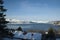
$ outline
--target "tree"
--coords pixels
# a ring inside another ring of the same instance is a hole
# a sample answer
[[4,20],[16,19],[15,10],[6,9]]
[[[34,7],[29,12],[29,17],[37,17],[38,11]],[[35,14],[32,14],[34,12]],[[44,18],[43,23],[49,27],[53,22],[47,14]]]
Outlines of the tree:
[[6,16],[4,13],[4,12],[8,11],[4,8],[3,3],[4,3],[3,0],[0,0],[0,37],[4,37],[9,35],[10,34],[11,35],[7,29],[6,31],[6,26],[7,28],[6,24],[10,22],[6,21],[5,15]]
[[54,34],[55,32],[56,31],[52,28],[49,28],[48,33],[49,34]]
[[18,26],[17,31],[22,31],[22,29],[23,28],[19,27]]
[[55,31],[53,28],[50,28],[48,31],[48,35],[46,36],[50,39],[48,40],[56,40],[55,36],[56,38]]

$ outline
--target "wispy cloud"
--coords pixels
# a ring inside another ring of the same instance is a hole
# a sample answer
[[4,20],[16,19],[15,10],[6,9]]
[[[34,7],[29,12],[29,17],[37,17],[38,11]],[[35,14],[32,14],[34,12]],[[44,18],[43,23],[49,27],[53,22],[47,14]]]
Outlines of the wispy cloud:
[[27,0],[28,1],[22,1],[20,4],[21,7],[24,8],[36,7],[48,7],[48,5],[49,4],[45,3],[35,2],[37,3],[31,2]]

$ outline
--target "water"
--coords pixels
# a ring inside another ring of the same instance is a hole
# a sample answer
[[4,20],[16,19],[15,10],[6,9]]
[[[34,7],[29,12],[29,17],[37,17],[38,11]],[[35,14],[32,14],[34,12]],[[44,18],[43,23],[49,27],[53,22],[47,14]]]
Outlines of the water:
[[59,30],[60,28],[60,26],[51,24],[44,23],[41,23],[37,24],[9,24],[7,25],[9,28],[16,29],[19,27],[20,27],[24,30],[47,30],[51,27],[57,30]]
[[[6,25],[9,27],[7,28],[17,29],[18,27],[22,27],[23,30],[47,30],[51,27],[57,30],[59,30],[60,28],[60,26],[51,24],[44,23],[40,23],[38,24],[10,24]],[[40,40],[41,39],[41,35],[37,34],[33,36],[36,38],[38,39],[36,40]],[[56,39],[56,40],[60,40],[60,39]]]

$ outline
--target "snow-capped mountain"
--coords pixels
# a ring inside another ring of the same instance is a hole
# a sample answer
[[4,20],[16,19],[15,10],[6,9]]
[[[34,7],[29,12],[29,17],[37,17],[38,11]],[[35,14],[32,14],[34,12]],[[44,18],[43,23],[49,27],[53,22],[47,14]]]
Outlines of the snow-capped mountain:
[[48,21],[27,21],[23,20],[11,19],[5,19],[11,23],[9,24],[26,24],[37,23],[48,23]]
[[10,22],[8,23],[11,24],[27,24],[36,23],[38,22],[28,21],[21,20],[11,19],[5,19]]

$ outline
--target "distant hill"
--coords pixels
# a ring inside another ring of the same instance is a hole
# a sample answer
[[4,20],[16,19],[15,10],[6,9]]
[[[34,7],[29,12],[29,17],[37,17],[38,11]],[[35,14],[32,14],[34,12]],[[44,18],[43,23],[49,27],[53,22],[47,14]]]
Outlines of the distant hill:
[[60,25],[60,21],[50,21],[49,23],[57,25]]
[[9,21],[9,24],[35,24],[37,22],[27,21]]
[[32,24],[37,23],[48,23],[48,21],[26,21],[22,20],[12,19],[5,19],[11,23],[8,24],[31,24],[34,23]]

